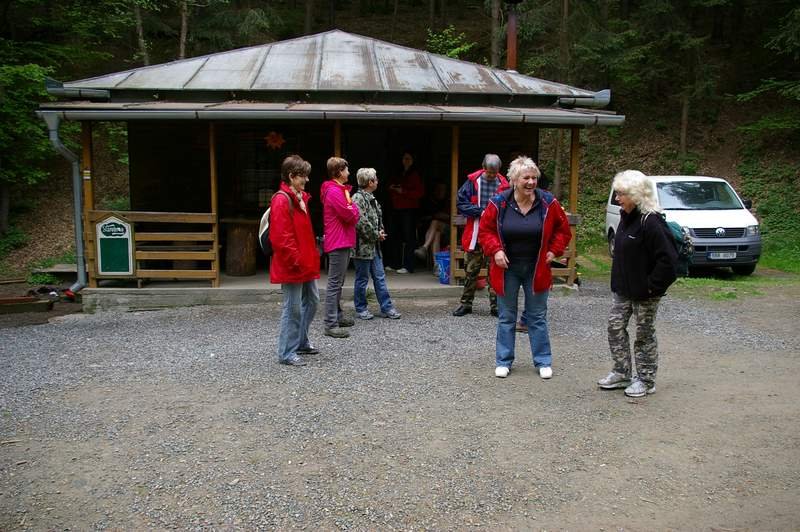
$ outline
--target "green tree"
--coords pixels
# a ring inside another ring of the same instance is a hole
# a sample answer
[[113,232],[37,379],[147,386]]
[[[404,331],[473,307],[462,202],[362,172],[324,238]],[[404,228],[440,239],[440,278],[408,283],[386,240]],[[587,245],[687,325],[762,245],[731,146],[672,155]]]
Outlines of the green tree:
[[47,70],[37,65],[28,64],[16,66],[0,66],[0,233],[5,233],[9,227],[9,218],[11,187],[18,184],[30,185],[41,181],[47,177],[49,173],[42,169],[42,162],[52,155],[52,149],[48,139],[44,123],[35,116],[34,112],[38,103],[47,99],[44,82]]
[[438,32],[428,29],[428,37],[426,43],[426,48],[429,52],[457,59],[464,58],[478,43],[468,41],[465,33],[457,31],[454,26],[451,25]]

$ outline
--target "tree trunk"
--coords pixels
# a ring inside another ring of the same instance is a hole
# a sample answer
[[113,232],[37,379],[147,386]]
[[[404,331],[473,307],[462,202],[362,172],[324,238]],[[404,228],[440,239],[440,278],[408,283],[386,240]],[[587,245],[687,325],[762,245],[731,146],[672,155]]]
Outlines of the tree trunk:
[[501,32],[501,24],[500,20],[501,16],[501,0],[492,0],[491,5],[491,67],[500,67],[500,45],[502,37]]
[[335,19],[335,0],[329,0],[329,28],[334,29],[336,24]]
[[147,66],[150,64],[149,56],[145,39],[141,11],[139,4],[134,4],[135,25],[136,27],[137,39],[140,53],[144,65]]
[[447,0],[441,0],[440,5],[440,11],[441,27],[446,29],[448,23],[447,16]]
[[390,36],[389,40],[393,42],[395,31],[399,7],[399,0],[394,0],[394,5],[392,19],[391,23]]
[[313,0],[305,0],[305,11],[304,30],[304,34],[308,35],[312,33],[313,11]]
[[561,82],[569,84],[570,80],[570,59],[568,27],[569,9],[569,0],[562,0],[562,5],[561,22],[559,32],[559,55],[561,67]]
[[0,235],[4,234],[8,231],[9,227],[10,195],[10,185],[6,182],[0,182]]
[[564,129],[559,129],[556,140],[555,157],[554,174],[551,186],[551,191],[556,198],[560,198],[561,186],[561,170],[562,148],[565,131]]
[[186,44],[188,32],[188,21],[189,11],[188,0],[182,0],[180,5],[181,15],[181,27],[180,31],[179,54],[178,59],[184,59],[186,56]]
[[431,32],[434,30],[435,20],[435,12],[436,0],[430,0],[429,5],[429,14],[428,28]]
[[687,152],[687,137],[689,113],[689,107],[690,101],[688,89],[685,89],[681,97],[681,113],[680,136],[680,143],[679,152],[681,156],[685,156]]

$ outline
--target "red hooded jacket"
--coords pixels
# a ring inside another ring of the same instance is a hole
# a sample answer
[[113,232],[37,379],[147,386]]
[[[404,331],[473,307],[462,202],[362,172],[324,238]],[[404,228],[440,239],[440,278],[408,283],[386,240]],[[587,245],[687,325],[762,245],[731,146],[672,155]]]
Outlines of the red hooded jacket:
[[[457,209],[460,214],[466,217],[466,224],[462,236],[461,246],[463,250],[473,252],[477,243],[478,224],[482,213],[480,206],[480,186],[477,179],[483,175],[485,170],[481,169],[469,174],[467,180],[460,188],[457,195]],[[496,178],[499,182],[496,191],[497,194],[511,188],[506,178],[498,172]]]
[[[285,183],[281,183],[280,190],[288,194],[288,198],[283,194],[276,194],[271,203],[269,236],[273,251],[269,271],[271,284],[302,283],[319,278],[320,258],[308,208],[310,196],[306,191],[301,194],[306,207],[305,212],[301,207],[294,191]],[[290,210],[289,201],[293,202]]]
[[[532,289],[534,293],[542,292],[548,290],[552,287],[552,277],[550,265],[546,259],[547,251],[553,252],[556,257],[561,256],[569,243],[572,236],[567,216],[564,210],[552,194],[540,189],[536,189],[537,198],[545,210],[542,228],[542,238],[534,274]],[[513,189],[493,197],[480,219],[479,232],[479,241],[485,255],[490,257],[489,282],[498,295],[504,295],[504,278],[505,270],[496,264],[493,258],[495,253],[505,249],[502,237],[502,219],[499,215],[500,211],[505,209],[508,200],[513,193]]]

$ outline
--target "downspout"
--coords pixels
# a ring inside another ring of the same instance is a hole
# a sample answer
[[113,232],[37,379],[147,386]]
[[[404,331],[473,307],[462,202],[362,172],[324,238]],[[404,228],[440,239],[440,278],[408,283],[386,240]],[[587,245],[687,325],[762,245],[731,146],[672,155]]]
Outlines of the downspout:
[[40,112],[40,115],[46,123],[49,131],[49,139],[56,150],[71,163],[72,170],[73,200],[77,271],[77,281],[69,288],[68,297],[72,297],[87,285],[84,245],[83,241],[82,198],[82,183],[80,177],[79,158],[64,145],[58,134],[60,119],[56,112]]

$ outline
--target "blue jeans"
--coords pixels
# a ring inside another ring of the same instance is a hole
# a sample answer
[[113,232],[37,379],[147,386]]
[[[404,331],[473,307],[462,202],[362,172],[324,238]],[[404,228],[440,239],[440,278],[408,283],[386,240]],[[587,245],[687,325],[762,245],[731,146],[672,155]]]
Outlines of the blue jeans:
[[362,312],[367,310],[367,287],[371,276],[381,312],[389,312],[393,307],[386,281],[383,263],[381,256],[377,252],[375,256],[372,260],[364,259],[354,259],[355,267],[354,296],[354,304],[356,312]]
[[306,348],[310,345],[308,337],[309,327],[314,318],[319,302],[319,293],[315,279],[304,283],[285,283],[281,285],[283,296],[283,306],[278,343],[278,357],[281,362],[296,354],[297,348]]
[[524,309],[527,321],[528,332],[534,367],[551,367],[552,355],[546,318],[549,290],[537,293],[532,293],[532,283],[535,264],[516,264],[512,263],[504,273],[505,296],[498,296],[498,318],[496,342],[496,366],[511,367],[514,361],[515,341],[515,327],[518,309],[518,293],[522,287],[524,298]]

